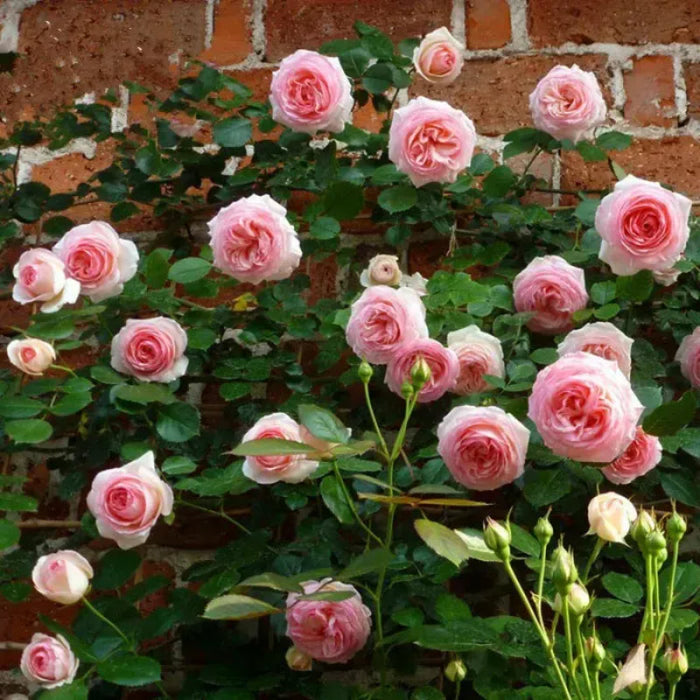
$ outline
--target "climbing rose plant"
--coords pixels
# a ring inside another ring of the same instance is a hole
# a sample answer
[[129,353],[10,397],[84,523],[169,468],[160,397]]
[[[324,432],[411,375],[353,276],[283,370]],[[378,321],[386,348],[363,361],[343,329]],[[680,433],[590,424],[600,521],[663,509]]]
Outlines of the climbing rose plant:
[[[118,697],[121,687],[148,686],[163,697],[459,698],[574,698],[694,696],[700,662],[697,545],[685,535],[697,524],[699,435],[696,412],[700,376],[699,231],[687,196],[623,170],[614,158],[632,139],[613,129],[597,78],[573,65],[553,67],[529,96],[533,125],[507,133],[500,158],[479,149],[478,131],[459,106],[421,96],[427,84],[449,85],[463,70],[463,48],[444,27],[395,45],[376,28],[357,22],[357,39],[328,42],[319,52],[299,50],[282,61],[262,102],[238,81],[203,64],[163,101],[138,84],[153,120],[112,134],[109,91],[98,103],[67,108],[50,119],[17,124],[1,145],[0,236],[15,264],[2,272],[15,306],[1,378],[0,594],[13,603],[38,595],[56,603],[31,639],[11,640],[23,648],[17,681],[44,698]],[[114,145],[114,162],[68,193],[17,179],[21,150],[40,143],[57,150],[79,136]],[[530,172],[537,159],[565,153],[608,165],[616,181],[611,189],[557,190]],[[44,494],[31,488],[39,462],[51,473],[52,494],[75,519],[48,519]],[[411,245],[427,239],[442,252],[429,274],[408,273]],[[152,564],[180,543],[194,548],[172,578],[153,572]],[[377,133],[352,125],[354,115],[370,105],[384,121]],[[338,293],[318,293],[336,265],[345,281]],[[106,212],[101,220],[73,221],[85,203]],[[134,242],[127,232],[145,229],[162,231]]]

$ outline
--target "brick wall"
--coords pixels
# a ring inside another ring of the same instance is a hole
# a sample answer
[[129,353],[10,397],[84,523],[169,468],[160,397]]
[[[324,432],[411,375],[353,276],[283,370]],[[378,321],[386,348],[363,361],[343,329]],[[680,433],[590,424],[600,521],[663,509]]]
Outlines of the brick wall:
[[[0,53],[17,52],[14,73],[0,73],[0,132],[15,120],[48,113],[53,107],[75,100],[92,100],[125,79],[167,91],[185,71],[188,59],[199,58],[226,69],[264,100],[275,63],[297,48],[314,48],[328,39],[351,35],[355,18],[375,24],[398,40],[445,25],[467,45],[465,67],[458,81],[447,88],[418,84],[415,89],[463,109],[476,123],[480,149],[499,154],[504,132],[529,123],[527,97],[539,78],[557,63],[576,64],[597,74],[607,99],[613,123],[637,136],[633,146],[616,157],[622,167],[634,174],[664,181],[698,198],[700,194],[700,3],[695,0],[397,0],[4,0],[0,6]],[[40,147],[24,149],[19,172],[22,180],[38,179],[60,192],[110,164],[109,147],[79,140],[57,153]],[[570,151],[561,159],[540,159],[538,175],[550,179],[554,188],[604,187],[612,177],[605,164],[584,162]],[[37,627],[35,611],[49,612],[48,602],[35,598],[17,607],[0,602],[0,669],[10,669],[17,664],[17,652],[4,650],[3,642],[24,642]],[[145,556],[173,575],[203,555],[202,549],[216,544],[205,538],[186,538],[186,530],[178,530],[177,537],[155,537]],[[141,101],[122,86],[112,128],[149,118]],[[417,240],[406,257],[410,270],[429,268],[437,255],[433,242]],[[54,487],[45,469],[32,467],[37,494],[51,494]],[[324,294],[333,293],[336,270],[333,261],[324,262]],[[75,210],[77,220],[105,215],[101,204]],[[127,224],[134,234],[146,235],[156,224],[148,219]],[[364,109],[355,121],[366,128],[377,128],[381,121]],[[0,305],[0,325],[10,317],[17,324],[18,306]],[[17,675],[0,670],[0,689],[16,687]],[[68,512],[45,513],[43,517],[75,517],[74,507]],[[363,242],[379,244],[380,240],[363,237]]]

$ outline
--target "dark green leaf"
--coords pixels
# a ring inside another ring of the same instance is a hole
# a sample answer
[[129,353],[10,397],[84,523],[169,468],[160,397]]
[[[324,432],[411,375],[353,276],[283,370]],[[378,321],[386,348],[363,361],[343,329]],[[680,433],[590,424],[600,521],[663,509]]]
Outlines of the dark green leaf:
[[170,442],[184,442],[199,434],[200,426],[200,417],[198,409],[192,405],[177,401],[168,405],[163,406],[159,411],[156,426],[157,432],[163,440]]
[[648,433],[659,436],[673,435],[692,421],[696,408],[696,400],[693,391],[687,391],[679,400],[659,406],[646,417],[643,424],[644,430]]
[[351,509],[347,502],[342,489],[335,476],[329,475],[322,480],[320,486],[320,493],[325,505],[342,524],[352,524],[355,520]]
[[137,570],[141,562],[140,556],[133,550],[112,549],[108,551],[100,561],[95,576],[92,581],[92,586],[97,590],[113,590],[125,584]]
[[12,440],[18,443],[34,444],[43,442],[49,439],[53,433],[53,428],[50,423],[39,419],[24,419],[20,420],[9,421],[5,425],[5,430]]
[[101,678],[113,684],[130,687],[148,685],[159,681],[161,677],[161,666],[154,658],[130,654],[122,654],[109,658],[97,664],[97,672]]
[[407,210],[414,206],[418,200],[416,188],[411,185],[405,184],[392,187],[381,192],[378,198],[378,202],[381,207],[390,213],[395,213]]
[[333,443],[347,443],[350,436],[349,431],[335,415],[326,409],[312,404],[300,404],[298,410],[300,421],[315,437]]
[[252,136],[252,125],[250,121],[246,119],[235,117],[231,117],[220,121],[215,124],[213,130],[213,136],[214,142],[224,147],[231,147],[235,148],[245,146],[250,140]]
[[194,282],[206,276],[211,268],[211,263],[201,258],[190,257],[179,260],[172,265],[168,273],[168,279],[184,284]]

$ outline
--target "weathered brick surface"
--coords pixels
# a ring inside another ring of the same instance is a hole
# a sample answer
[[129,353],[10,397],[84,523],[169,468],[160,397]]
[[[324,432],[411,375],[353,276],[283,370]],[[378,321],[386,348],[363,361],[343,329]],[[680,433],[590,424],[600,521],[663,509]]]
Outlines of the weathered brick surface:
[[468,0],[466,7],[466,27],[467,45],[469,49],[493,49],[503,47],[511,40],[511,25],[510,8],[507,0]]
[[607,84],[606,57],[601,55],[566,56],[522,56],[493,59],[480,59],[467,62],[459,78],[452,85],[442,86],[431,85],[418,79],[411,89],[414,95],[422,94],[437,99],[445,100],[453,106],[463,110],[474,121],[477,132],[484,135],[498,135],[513,129],[531,124],[528,97],[541,77],[557,64],[578,64],[582,69],[593,71],[602,85],[607,99],[611,101]]
[[700,119],[700,63],[692,63],[684,65],[684,74],[686,86],[687,102],[687,115],[689,118]]
[[634,60],[631,70],[624,73],[624,85],[626,96],[624,111],[625,118],[633,124],[663,126],[672,126],[675,121],[676,111],[673,60],[670,56],[659,56],[649,55]]
[[214,8],[213,29],[211,44],[200,57],[203,61],[209,61],[221,66],[242,62],[253,50],[251,38],[250,24],[251,18],[251,0],[218,0]]
[[300,48],[316,48],[326,41],[353,35],[352,26],[357,19],[378,27],[397,40],[426,33],[434,28],[450,25],[452,0],[431,0],[428,4],[423,0],[404,0],[399,4],[393,0],[285,0],[268,0],[266,14],[267,59],[275,61]]
[[528,0],[529,33],[532,42],[535,47],[554,46],[568,42],[587,44],[600,42],[625,44],[666,43],[697,43],[700,39],[700,3],[690,0],[599,0]]

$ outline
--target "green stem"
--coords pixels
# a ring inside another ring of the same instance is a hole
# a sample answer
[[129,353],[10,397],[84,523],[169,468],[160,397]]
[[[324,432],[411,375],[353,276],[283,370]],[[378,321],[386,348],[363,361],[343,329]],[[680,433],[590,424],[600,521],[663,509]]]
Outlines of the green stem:
[[461,689],[461,685],[462,681],[458,678],[455,682],[455,694],[454,696],[455,700],[459,700],[460,696]]
[[387,445],[377,421],[373,408],[370,395],[368,381],[367,383],[363,382],[365,398],[366,403],[372,422],[373,426],[381,445],[385,459],[389,460],[389,451]]
[[652,562],[653,569],[654,589],[654,605],[655,611],[651,621],[657,620],[660,625],[661,619],[662,612],[660,600],[659,570],[655,562]]
[[595,695],[596,700],[601,700],[602,696],[601,697],[600,677],[599,679],[600,673],[597,669],[594,673],[593,678],[594,687]]
[[542,599],[546,566],[547,558],[547,543],[545,542],[541,547],[540,568],[538,578],[536,593],[537,593],[536,602],[537,614],[542,628],[545,629],[545,625],[542,613]]
[[593,565],[597,559],[603,548],[606,542],[598,537],[593,550],[588,560],[584,570],[583,576],[581,577],[581,581],[583,585],[587,584],[590,572]]
[[518,186],[522,185],[530,168],[533,164],[536,159],[542,151],[542,147],[538,146],[537,145],[532,156],[526,165],[519,179]]
[[576,675],[574,664],[572,636],[571,623],[569,611],[568,598],[566,594],[561,595],[562,603],[562,616],[564,623],[566,643],[567,661],[567,666],[568,672],[573,682],[577,695],[582,696]]
[[575,624],[575,635],[578,653],[578,655],[581,661],[581,665],[587,689],[590,697],[593,697],[593,689],[588,668],[588,663],[586,658],[581,630],[581,622],[580,618],[577,618]]
[[653,559],[651,555],[645,555],[646,597],[645,609],[642,622],[639,633],[638,643],[642,642],[645,632],[649,627],[653,627],[653,616],[654,584],[652,568],[654,565]]
[[65,366],[56,364],[52,364],[51,367],[53,369],[58,369],[63,371],[75,377],[77,376],[75,372],[70,368]]
[[545,630],[541,625],[511,565],[509,560],[504,560],[504,567],[510,579],[536,628],[551,662],[563,691],[566,700],[573,700],[561,670],[556,656],[554,652],[554,642],[550,640]]
[[83,597],[82,600],[85,606],[96,616],[116,632],[125,642],[130,650],[133,650],[133,643],[119,627],[105,616],[91,604],[87,598]]
[[157,681],[155,684],[161,693],[165,698],[171,698],[170,694],[166,691],[163,685],[162,681]]
[[676,688],[678,684],[678,682],[671,682],[670,685],[669,696],[669,700],[675,700],[676,690]]
[[238,528],[243,532],[249,535],[253,532],[241,523],[228,515],[224,512],[208,508],[182,500],[178,500],[177,504],[221,517],[229,522]]
[[340,486],[347,504],[357,522],[364,531],[381,546],[383,546],[383,542],[364,522],[360,517],[356,509],[353,501],[348,491],[341,474],[336,460],[332,460],[333,468],[337,480]]
[[202,310],[210,312],[214,311],[214,307],[208,307],[191,301],[187,299],[178,297],[177,300],[180,304],[195,309]]
[[645,700],[649,699],[654,677],[654,668],[656,657],[663,641],[670,616],[674,599],[675,579],[677,569],[679,549],[679,541],[675,541],[673,545],[673,551],[672,560],[666,605],[661,623],[658,629],[654,644],[651,650],[649,661],[649,672],[645,694]]

